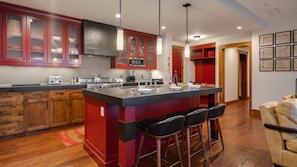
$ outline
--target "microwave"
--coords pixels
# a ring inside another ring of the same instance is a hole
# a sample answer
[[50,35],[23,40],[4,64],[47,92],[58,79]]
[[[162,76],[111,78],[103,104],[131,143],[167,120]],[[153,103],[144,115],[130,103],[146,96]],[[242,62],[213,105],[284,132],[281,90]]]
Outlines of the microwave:
[[132,66],[137,66],[144,67],[146,65],[145,60],[146,59],[140,58],[132,58],[130,57],[129,61],[129,65]]

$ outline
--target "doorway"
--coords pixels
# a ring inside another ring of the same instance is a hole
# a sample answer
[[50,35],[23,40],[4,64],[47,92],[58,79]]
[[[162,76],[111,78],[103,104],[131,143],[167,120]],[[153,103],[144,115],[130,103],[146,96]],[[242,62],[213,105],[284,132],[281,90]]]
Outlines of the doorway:
[[183,54],[183,47],[173,46],[172,51],[172,83],[173,81],[174,72],[177,71],[178,78],[178,82],[182,82],[183,80],[183,56],[182,58]]
[[246,100],[248,97],[248,64],[247,60],[248,56],[248,52],[242,51],[243,50],[238,50],[239,59],[238,76],[238,99],[241,100]]
[[[223,103],[225,103],[225,93],[226,89],[225,80],[226,82],[225,73],[225,50],[228,48],[241,48],[246,47],[248,55],[244,56],[242,56],[242,60],[239,59],[238,66],[240,69],[238,73],[240,80],[240,85],[238,85],[238,89],[240,89],[240,94],[237,96],[246,96],[242,94],[242,93],[246,93],[247,98],[249,102],[249,110],[251,110],[252,90],[251,92],[252,86],[252,71],[251,73],[252,61],[251,43],[250,41],[248,42],[235,43],[231,44],[223,45],[219,46],[219,85],[222,89],[222,91],[219,95],[219,101]],[[247,92],[242,91],[242,90],[245,86],[247,91]],[[246,73],[246,76],[242,76],[245,75]],[[249,94],[249,99],[248,97]]]

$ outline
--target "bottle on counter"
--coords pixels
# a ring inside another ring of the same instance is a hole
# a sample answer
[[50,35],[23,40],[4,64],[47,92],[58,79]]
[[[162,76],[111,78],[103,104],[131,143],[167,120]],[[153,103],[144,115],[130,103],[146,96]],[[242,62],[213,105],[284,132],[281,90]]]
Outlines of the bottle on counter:
[[177,70],[175,70],[174,75],[174,82],[177,87],[178,85],[178,79]]

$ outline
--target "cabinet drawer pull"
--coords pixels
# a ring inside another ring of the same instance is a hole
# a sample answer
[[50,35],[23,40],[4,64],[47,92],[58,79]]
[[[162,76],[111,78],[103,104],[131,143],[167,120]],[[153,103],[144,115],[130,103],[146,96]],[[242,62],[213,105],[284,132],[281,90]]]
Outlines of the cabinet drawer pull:
[[9,120],[3,120],[5,121],[1,121],[0,124],[1,125],[9,124],[13,122]]
[[1,105],[1,107],[12,107],[14,105],[10,104],[5,104]]
[[13,114],[10,112],[4,111],[0,111],[0,116],[4,116],[11,115]]
[[3,98],[11,98],[13,97],[8,95],[6,96],[0,96]]

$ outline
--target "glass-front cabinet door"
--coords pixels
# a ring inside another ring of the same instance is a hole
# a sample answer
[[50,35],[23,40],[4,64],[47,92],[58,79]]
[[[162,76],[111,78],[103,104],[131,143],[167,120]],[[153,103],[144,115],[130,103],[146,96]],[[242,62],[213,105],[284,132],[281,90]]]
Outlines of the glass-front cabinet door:
[[51,22],[50,28],[49,43],[50,46],[48,58],[48,62],[51,63],[57,64],[64,63],[64,42],[64,28],[65,24],[61,22]]
[[69,55],[65,58],[67,59],[67,63],[74,64],[79,64],[81,63],[80,48],[80,32],[80,27],[81,26],[72,24],[67,26],[68,31],[66,40],[67,40],[66,46],[67,50],[66,55]]
[[28,34],[29,34],[27,42],[28,47],[27,50],[27,61],[30,62],[46,62],[46,50],[47,50],[45,42],[46,36],[46,23],[45,19],[42,19],[34,17],[29,17],[27,18],[28,28]]
[[148,39],[147,42],[147,65],[150,69],[152,67],[153,69],[156,65],[156,43],[155,41],[157,40],[152,39]]
[[26,17],[20,14],[15,13],[11,13],[5,12],[4,17],[4,22],[6,26],[4,26],[4,37],[3,37],[6,41],[5,43],[4,41],[3,51],[4,49],[3,56],[3,61],[26,61],[25,54],[25,39],[26,41],[25,34],[25,29]]

